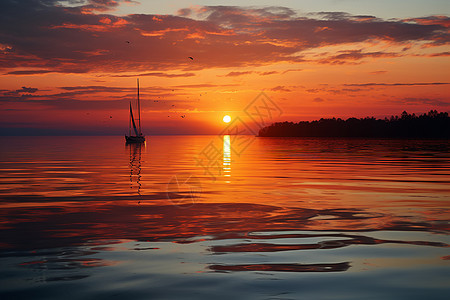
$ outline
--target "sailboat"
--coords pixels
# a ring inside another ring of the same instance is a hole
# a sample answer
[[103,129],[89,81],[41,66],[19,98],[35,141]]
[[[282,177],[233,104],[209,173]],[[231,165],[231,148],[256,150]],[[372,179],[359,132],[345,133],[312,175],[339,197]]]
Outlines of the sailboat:
[[[129,135],[125,135],[126,143],[141,143],[145,142],[145,136],[142,134],[141,129],[141,118],[140,109],[139,88],[139,79],[137,79],[137,127],[136,124],[135,119],[133,113],[132,105],[130,99],[130,104],[129,131]],[[134,135],[131,134],[133,133]]]

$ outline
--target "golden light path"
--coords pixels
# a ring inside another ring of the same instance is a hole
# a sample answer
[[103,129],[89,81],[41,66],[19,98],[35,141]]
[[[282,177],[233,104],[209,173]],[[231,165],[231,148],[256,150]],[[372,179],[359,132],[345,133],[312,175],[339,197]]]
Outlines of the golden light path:
[[[231,175],[231,144],[230,135],[224,135],[223,138],[223,172],[225,177],[230,177]],[[225,117],[224,118],[224,122],[226,122]],[[226,182],[229,183],[229,181]]]

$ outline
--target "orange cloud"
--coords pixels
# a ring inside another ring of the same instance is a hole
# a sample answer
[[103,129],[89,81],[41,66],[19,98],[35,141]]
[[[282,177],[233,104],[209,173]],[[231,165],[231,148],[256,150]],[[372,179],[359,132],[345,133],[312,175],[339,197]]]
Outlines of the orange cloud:
[[403,21],[408,22],[414,22],[419,24],[428,25],[439,25],[448,28],[450,27],[450,19],[446,16],[428,16],[430,17],[414,18],[406,19]]

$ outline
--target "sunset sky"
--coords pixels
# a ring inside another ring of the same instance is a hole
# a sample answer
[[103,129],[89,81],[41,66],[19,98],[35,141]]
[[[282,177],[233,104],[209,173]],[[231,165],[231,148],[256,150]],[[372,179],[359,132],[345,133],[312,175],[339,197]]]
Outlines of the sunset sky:
[[384,117],[403,112],[422,113],[432,109],[450,112],[449,14],[450,5],[447,0],[418,1],[384,0],[251,1],[252,6],[241,6],[243,1],[183,1],[72,0],[66,1],[44,0],[0,0],[0,135],[67,134],[100,134],[123,135],[128,131],[128,101],[135,98],[137,77],[141,84],[142,125],[144,134],[216,134],[225,126],[221,118],[227,114],[234,118],[243,115],[242,110],[262,91],[276,103],[283,112],[275,121],[293,121],[310,120],[326,117]]

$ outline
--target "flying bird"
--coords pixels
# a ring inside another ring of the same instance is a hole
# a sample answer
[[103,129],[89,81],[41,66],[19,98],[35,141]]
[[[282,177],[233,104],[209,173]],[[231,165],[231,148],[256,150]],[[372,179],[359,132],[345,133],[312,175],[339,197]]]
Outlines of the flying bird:
[[185,118],[185,115],[182,115],[181,118]]
[[129,44],[132,42],[128,41],[124,41]]
[[192,60],[194,60],[194,58],[190,56],[188,58]]

